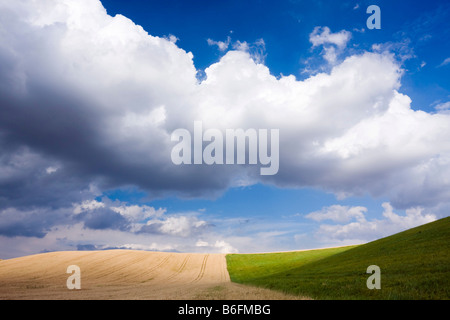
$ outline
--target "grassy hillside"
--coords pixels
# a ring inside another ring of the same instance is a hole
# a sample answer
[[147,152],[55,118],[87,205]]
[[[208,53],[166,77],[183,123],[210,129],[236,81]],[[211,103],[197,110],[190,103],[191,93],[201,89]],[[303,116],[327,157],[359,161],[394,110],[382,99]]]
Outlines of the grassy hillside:
[[[236,282],[255,285],[318,299],[450,299],[450,216],[443,219],[359,246],[299,252],[260,254],[233,254],[226,257],[231,280]],[[381,271],[381,290],[369,290],[365,284],[369,276],[366,272],[368,265],[378,265]]]

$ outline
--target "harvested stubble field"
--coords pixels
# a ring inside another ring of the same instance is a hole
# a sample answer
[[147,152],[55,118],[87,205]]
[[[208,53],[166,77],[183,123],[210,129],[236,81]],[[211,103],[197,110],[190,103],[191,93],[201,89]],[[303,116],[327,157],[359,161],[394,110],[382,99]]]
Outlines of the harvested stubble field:
[[[301,299],[300,297],[287,295],[267,289],[232,283],[228,274],[225,255],[221,254],[168,253],[125,250],[108,250],[106,251],[74,251],[45,253],[0,261],[0,299],[13,299],[17,300],[26,299],[90,299],[94,300],[137,299],[168,300],[224,299],[235,300],[258,299]],[[66,283],[70,274],[66,273],[68,265],[76,265],[80,267],[81,273],[81,290],[68,290]]]

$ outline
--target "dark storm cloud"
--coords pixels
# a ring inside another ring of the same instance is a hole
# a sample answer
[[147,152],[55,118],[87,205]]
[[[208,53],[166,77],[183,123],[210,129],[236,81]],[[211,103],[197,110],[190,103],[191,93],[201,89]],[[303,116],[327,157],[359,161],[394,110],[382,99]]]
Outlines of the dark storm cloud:
[[[80,202],[84,197],[93,195],[89,192],[89,180],[84,180],[82,176],[74,174],[62,167],[61,162],[34,152],[29,149],[31,148],[18,146],[14,148],[8,148],[8,152],[0,152],[0,209],[4,208],[13,207],[23,209],[32,208],[36,206],[41,207],[58,208],[65,207],[73,202]],[[3,146],[0,137],[0,148]]]
[[[201,166],[181,167],[174,166],[170,159],[170,150],[163,145],[158,136],[138,137],[149,141],[149,149],[127,153],[122,150],[127,147],[113,141],[100,130],[107,116],[98,112],[99,107],[89,101],[83,100],[71,93],[39,85],[35,87],[30,79],[27,84],[27,94],[17,97],[8,92],[0,92],[0,127],[4,144],[8,144],[11,150],[26,147],[39,154],[43,154],[64,164],[62,171],[68,176],[84,176],[86,182],[100,177],[105,187],[118,187],[131,184],[150,191],[159,192],[180,190],[193,196],[203,194],[210,189],[225,189],[230,181],[226,174],[218,174],[214,168]],[[24,186],[23,181],[10,181],[18,186]],[[229,168],[225,168],[225,172],[234,172]],[[4,148],[1,153],[6,156]]]
[[93,244],[78,244],[77,246],[77,250],[80,251],[86,251],[99,250],[98,246],[97,246]]
[[126,231],[128,228],[128,223],[126,219],[122,215],[107,208],[101,208],[82,213],[76,216],[75,220],[83,221],[85,227],[96,230],[109,229]]
[[28,237],[36,237],[40,238],[44,237],[51,228],[56,224],[68,223],[70,220],[67,215],[67,211],[55,211],[43,209],[42,208],[25,211],[21,211],[14,208],[9,208],[0,211],[0,235],[11,237],[21,236]]
[[[145,114],[163,103],[178,103],[176,96],[169,98],[162,93],[172,88],[164,84],[164,72],[157,70],[150,71],[149,78],[154,82],[140,83],[135,79],[128,79],[127,61],[121,57],[117,57],[117,63],[99,72],[94,67],[78,79],[79,56],[63,57],[61,44],[69,32],[64,24],[53,24],[43,27],[30,24],[26,19],[27,13],[19,13],[8,7],[2,8],[2,27],[9,32],[2,35],[3,39],[0,50],[0,135],[4,142],[15,148],[27,147],[33,152],[60,162],[65,176],[81,177],[88,182],[101,178],[104,188],[136,185],[146,190],[157,192],[182,190],[195,196],[211,190],[227,188],[228,180],[226,175],[211,175],[211,168],[192,167],[188,168],[175,167],[170,160],[170,149],[168,131],[163,128],[152,128],[137,136],[132,125],[130,134],[124,129],[116,126],[116,122],[131,113]],[[104,83],[113,79],[114,69],[125,70],[124,74],[117,79],[121,86],[105,87]],[[25,185],[19,177],[17,181],[9,180],[6,190],[14,190],[14,194],[22,194],[19,188]],[[82,83],[96,78],[87,90]],[[103,59],[103,55],[96,58],[95,51],[90,59]],[[161,40],[169,46],[173,46],[169,41]],[[0,153],[5,154],[8,150],[2,149]],[[164,56],[165,52],[155,52]],[[13,192],[5,191],[12,196]]]

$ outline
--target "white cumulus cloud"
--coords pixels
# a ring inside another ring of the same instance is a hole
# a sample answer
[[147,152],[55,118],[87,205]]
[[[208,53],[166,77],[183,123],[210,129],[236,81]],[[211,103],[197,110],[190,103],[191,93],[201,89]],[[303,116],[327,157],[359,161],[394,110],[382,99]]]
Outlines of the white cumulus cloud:
[[371,241],[377,239],[409,229],[436,220],[435,214],[427,213],[423,208],[417,207],[405,210],[405,215],[400,215],[396,213],[390,203],[386,202],[382,204],[383,210],[382,219],[375,219],[367,220],[362,212],[366,212],[365,208],[352,208],[344,210],[336,210],[335,206],[326,209],[324,213],[312,213],[306,217],[320,221],[328,217],[333,220],[339,222],[350,222],[346,224],[321,224],[318,229],[316,235],[322,242],[329,242],[337,244],[341,242],[349,242],[358,243]]
[[364,219],[364,213],[367,212],[367,208],[359,206],[353,207],[338,205],[332,205],[332,206],[321,209],[323,210],[312,212],[305,216],[307,218],[312,219],[316,221],[331,220],[337,222],[347,222],[353,219],[356,219],[360,221]]
[[350,39],[351,37],[351,33],[345,30],[334,33],[331,32],[330,28],[325,26],[326,27],[315,27],[311,34],[310,33],[309,39],[313,46],[317,46],[327,44],[333,44],[340,48],[345,47]]

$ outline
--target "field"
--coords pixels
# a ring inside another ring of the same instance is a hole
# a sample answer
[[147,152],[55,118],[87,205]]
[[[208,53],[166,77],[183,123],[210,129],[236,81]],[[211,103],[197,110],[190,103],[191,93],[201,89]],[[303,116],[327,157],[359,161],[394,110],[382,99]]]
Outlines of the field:
[[[0,261],[0,299],[28,300],[35,299],[86,299],[101,300],[134,299],[169,300],[224,299],[237,300],[254,299],[300,299],[300,297],[288,295],[266,289],[242,285],[230,282],[226,267],[225,254],[198,254],[153,252],[126,250],[107,250],[105,251],[74,251],[45,253]],[[76,265],[80,267],[81,290],[68,290],[66,283],[67,279],[71,274],[66,273],[68,265]]]
[[[316,299],[450,299],[450,216],[443,219],[359,246],[299,252],[240,255],[240,254],[227,255],[228,270],[232,281],[244,284],[250,284],[291,294],[307,296]],[[366,283],[369,276],[366,272],[369,265],[378,265],[381,271],[381,290],[368,290]]]
[[[346,299],[450,299],[450,217],[362,245],[302,251],[258,254],[212,254],[172,253],[123,250],[51,252],[0,261],[0,299],[92,299],[96,300],[121,299],[184,300],[227,300]],[[67,288],[66,281],[70,275],[66,272],[68,265],[78,265],[81,271],[81,290],[71,290]],[[370,275],[366,271],[369,265],[378,265],[381,271],[381,289],[368,290],[366,283]]]

